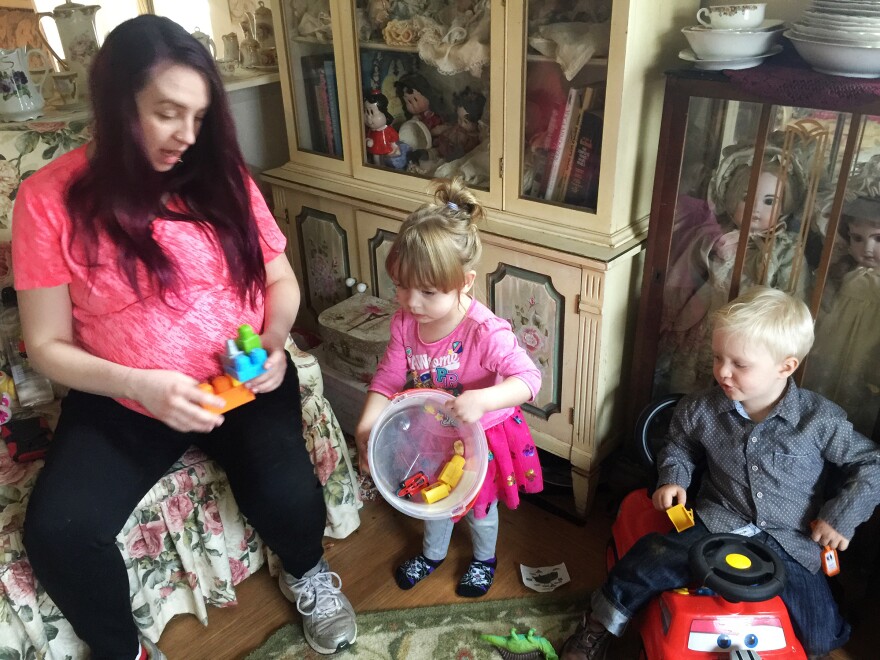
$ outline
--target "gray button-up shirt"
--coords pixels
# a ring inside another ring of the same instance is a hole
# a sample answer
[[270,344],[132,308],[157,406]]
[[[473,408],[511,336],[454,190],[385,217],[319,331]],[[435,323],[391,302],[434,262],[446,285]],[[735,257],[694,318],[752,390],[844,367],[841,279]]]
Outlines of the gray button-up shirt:
[[[782,399],[762,422],[756,423],[737,411],[737,407],[718,387],[683,398],[675,410],[665,447],[658,454],[659,485],[670,484],[689,487],[695,466],[705,457],[707,465],[695,505],[696,513],[712,533],[728,532],[752,523],[775,538],[794,559],[814,573],[820,569],[820,548],[811,538],[810,521],[823,519],[847,539],[851,539],[857,526],[868,519],[880,501],[880,447],[854,430],[840,407],[817,394],[797,387],[791,378]],[[823,496],[830,463],[839,466],[845,475],[843,488],[827,502]]]

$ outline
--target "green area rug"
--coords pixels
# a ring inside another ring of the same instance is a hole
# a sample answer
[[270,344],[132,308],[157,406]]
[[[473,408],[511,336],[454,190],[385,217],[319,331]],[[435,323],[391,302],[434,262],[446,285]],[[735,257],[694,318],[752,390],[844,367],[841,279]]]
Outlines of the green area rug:
[[[377,612],[358,613],[358,638],[353,646],[331,657],[347,660],[500,660],[501,656],[493,646],[480,639],[481,633],[508,636],[513,627],[523,634],[531,628],[549,640],[558,651],[564,641],[574,630],[588,601],[588,593],[560,595],[551,593],[522,599],[476,601],[469,603]],[[296,623],[285,626],[271,636],[261,648],[248,655],[246,660],[316,660],[329,657],[315,653],[306,643],[300,625]]]

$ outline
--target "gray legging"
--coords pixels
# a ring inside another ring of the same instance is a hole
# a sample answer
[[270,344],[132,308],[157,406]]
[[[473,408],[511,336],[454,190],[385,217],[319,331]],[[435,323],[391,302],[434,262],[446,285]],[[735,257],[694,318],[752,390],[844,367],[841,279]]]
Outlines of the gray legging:
[[284,382],[274,392],[257,395],[256,400],[225,414],[225,423],[208,434],[176,432],[157,420],[128,409],[110,398],[72,391],[64,401],[58,428],[45,465],[37,480],[26,514],[24,542],[34,573],[82,640],[90,646],[92,660],[131,660],[138,647],[137,629],[132,617],[127,573],[115,537],[140,500],[190,445],[197,445],[225,469],[238,506],[269,547],[279,555],[286,571],[298,578],[318,563],[323,553],[321,544],[326,514],[321,486],[316,478],[303,440],[298,377],[289,358]]

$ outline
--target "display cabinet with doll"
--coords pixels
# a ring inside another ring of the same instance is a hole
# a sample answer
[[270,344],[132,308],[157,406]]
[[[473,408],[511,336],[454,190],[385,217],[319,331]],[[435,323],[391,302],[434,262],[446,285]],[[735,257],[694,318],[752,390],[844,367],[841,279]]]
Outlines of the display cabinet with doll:
[[817,318],[815,343],[806,367],[804,386],[833,400],[846,410],[849,419],[857,430],[870,437],[874,434],[876,421],[880,412],[880,286],[880,197],[857,197],[845,204],[838,227],[838,238],[847,247],[847,253],[830,268],[830,279],[834,286],[826,286],[822,311]]
[[[658,392],[691,392],[711,385],[713,378],[708,315],[728,302],[736,254],[739,245],[755,145],[733,145],[724,150],[722,161],[711,177],[707,201],[682,194],[678,201],[660,334],[655,383]],[[759,283],[781,289],[806,300],[810,278],[809,270],[802,258],[802,248],[796,226],[797,216],[805,197],[806,183],[802,165],[792,156],[783,176],[781,148],[767,145],[757,185],[739,288],[740,293]]]
[[453,95],[453,104],[455,108],[457,119],[456,124],[439,134],[435,140],[436,147],[441,157],[447,161],[457,160],[480,145],[481,141],[480,123],[486,103],[486,97],[481,93],[468,87],[461,92]]

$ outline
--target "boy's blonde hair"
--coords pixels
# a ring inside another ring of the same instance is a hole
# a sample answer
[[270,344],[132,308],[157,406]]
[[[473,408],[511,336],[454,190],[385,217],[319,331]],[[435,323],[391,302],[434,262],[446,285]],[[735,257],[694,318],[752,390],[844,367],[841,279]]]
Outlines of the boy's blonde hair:
[[779,363],[792,356],[802,362],[812,346],[814,339],[813,320],[806,303],[782,291],[764,286],[756,286],[713,313],[711,317],[714,329],[733,334],[747,342],[762,344]]
[[441,179],[433,181],[434,201],[419,208],[406,219],[393,243],[385,262],[387,272],[395,283],[406,288],[434,289],[445,292],[461,289],[466,283],[466,273],[474,269],[480,258],[482,249],[476,222],[483,217],[483,209],[459,177],[451,180]]

